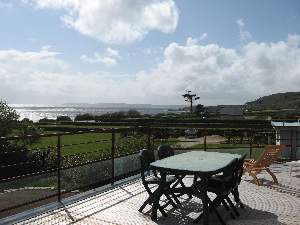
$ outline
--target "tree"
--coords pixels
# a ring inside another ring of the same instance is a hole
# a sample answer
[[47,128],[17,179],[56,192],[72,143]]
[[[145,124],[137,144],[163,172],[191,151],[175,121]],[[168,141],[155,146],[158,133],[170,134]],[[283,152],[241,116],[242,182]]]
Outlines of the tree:
[[142,114],[138,111],[133,109],[129,109],[131,110],[128,110],[127,115],[129,118],[134,118],[142,116],[140,115]]
[[196,116],[197,114],[198,116],[202,113],[204,112],[204,106],[201,104],[197,104],[196,108],[195,109]]
[[4,137],[6,136],[13,131],[13,130],[17,125],[18,120],[19,116],[14,109],[8,106],[7,103],[1,100],[0,101],[0,137]]
[[12,141],[13,140],[8,141],[7,139],[0,139],[0,179],[12,177],[17,176],[28,173],[34,172],[39,167],[39,163],[37,163],[38,156],[33,154],[28,150],[27,145],[39,139],[34,135],[39,133],[39,129],[34,126],[33,122],[26,120],[21,121],[23,122],[18,122],[19,117],[15,110],[7,105],[8,104],[0,99],[0,137],[6,137],[12,135],[18,135],[22,136],[27,135],[32,135],[32,137],[27,139],[23,139]]
[[57,119],[55,120],[59,121],[68,122],[72,122],[72,119],[68,116],[57,116]]
[[181,95],[184,97],[185,101],[190,102],[190,113],[194,112],[193,111],[193,102],[201,98],[199,97],[195,94],[191,94],[191,91],[189,90],[187,90],[185,94]]

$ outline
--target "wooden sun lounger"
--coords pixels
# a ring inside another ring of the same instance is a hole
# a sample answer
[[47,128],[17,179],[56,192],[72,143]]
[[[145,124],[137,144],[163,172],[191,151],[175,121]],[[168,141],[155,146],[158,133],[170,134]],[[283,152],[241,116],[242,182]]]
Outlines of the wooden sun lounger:
[[278,184],[278,181],[274,173],[270,171],[269,167],[278,157],[282,151],[284,147],[284,145],[268,145],[258,160],[245,160],[244,165],[244,170],[249,173],[250,176],[253,177],[254,181],[257,185],[261,185],[256,175],[262,171],[264,170],[270,174],[273,179],[275,184]]

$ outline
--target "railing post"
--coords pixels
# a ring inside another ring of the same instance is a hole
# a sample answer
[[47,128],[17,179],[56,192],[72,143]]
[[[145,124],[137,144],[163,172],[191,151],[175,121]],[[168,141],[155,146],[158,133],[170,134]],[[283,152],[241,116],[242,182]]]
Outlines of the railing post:
[[249,154],[250,156],[248,157],[252,158],[252,149],[253,145],[252,147],[253,136],[253,132],[250,132],[249,138],[250,138],[249,142],[250,146],[249,152],[250,150]]
[[290,130],[290,160],[293,160],[293,152],[294,148],[293,143],[293,137],[294,139],[293,135],[293,131],[294,131],[292,127]]
[[114,186],[115,178],[115,160],[114,162],[115,156],[115,131],[116,130],[112,129],[112,136],[111,151],[111,164],[112,162],[111,171],[111,186]]
[[61,200],[61,135],[58,135],[57,138],[57,184],[58,198],[58,202],[62,201]]
[[151,148],[151,130],[150,126],[148,126],[147,139],[147,149],[150,150]]
[[205,132],[204,139],[204,151],[207,151],[207,144],[206,142],[207,136]]

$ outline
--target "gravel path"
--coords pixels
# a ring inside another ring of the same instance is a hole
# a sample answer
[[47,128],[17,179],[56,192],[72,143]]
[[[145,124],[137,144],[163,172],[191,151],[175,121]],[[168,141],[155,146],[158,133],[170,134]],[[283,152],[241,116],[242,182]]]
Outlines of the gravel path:
[[[204,137],[196,138],[190,138],[180,137],[178,138],[179,142],[177,144],[184,148],[192,147],[194,145],[199,144],[203,144],[204,142]],[[209,144],[217,144],[222,142],[225,141],[224,137],[217,135],[210,135],[212,136],[207,136],[206,143]],[[185,142],[186,141],[188,142]]]

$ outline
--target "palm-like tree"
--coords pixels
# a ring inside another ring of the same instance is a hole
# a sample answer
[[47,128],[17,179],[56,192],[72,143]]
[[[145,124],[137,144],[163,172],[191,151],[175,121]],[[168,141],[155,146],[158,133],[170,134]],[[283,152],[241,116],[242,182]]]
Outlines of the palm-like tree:
[[192,109],[193,105],[193,102],[201,98],[199,97],[195,94],[192,94],[190,90],[187,90],[185,94],[181,95],[185,98],[185,101],[190,102],[190,113],[194,112],[193,111],[193,107]]

